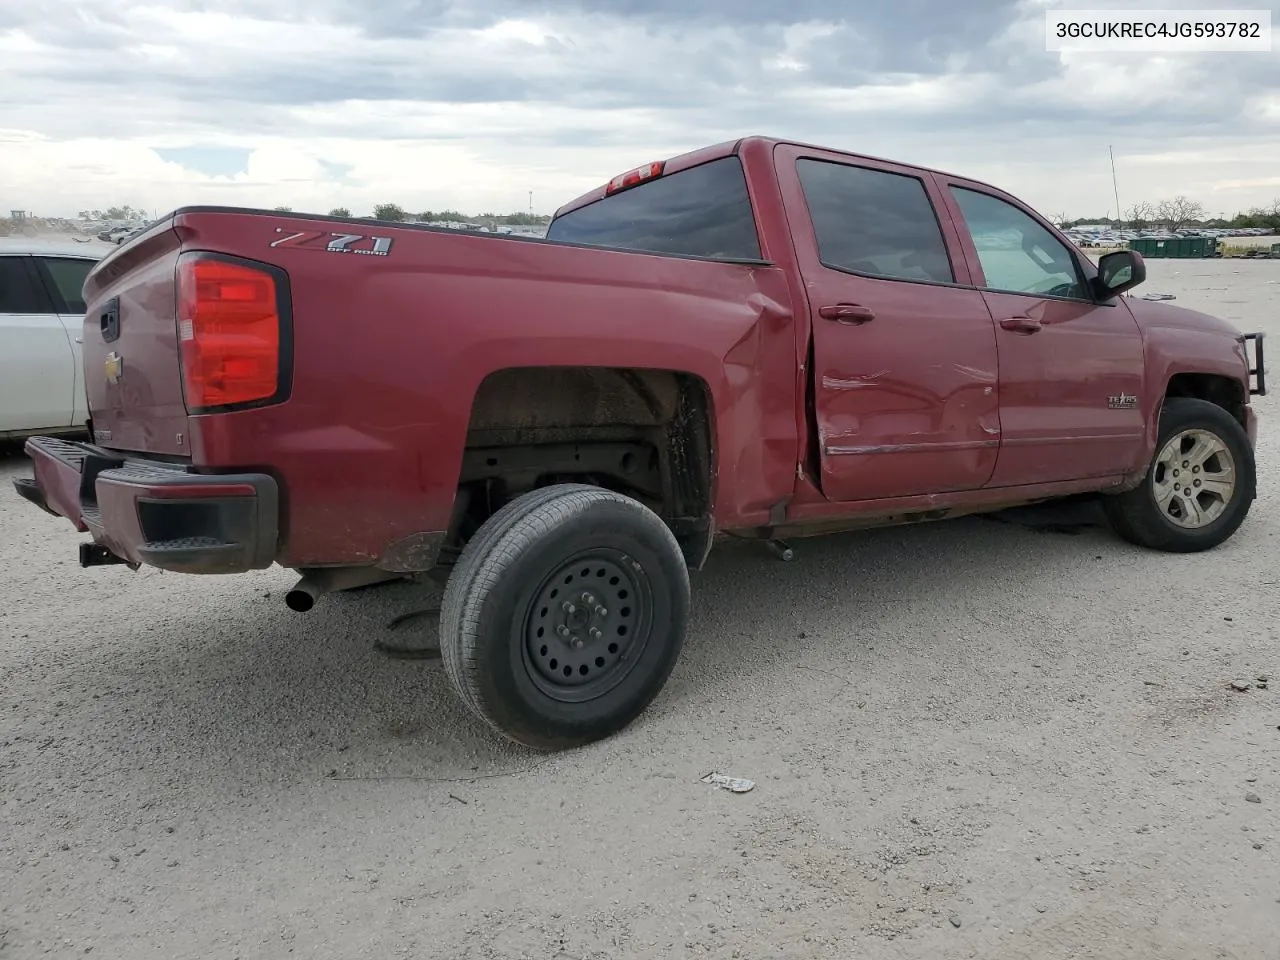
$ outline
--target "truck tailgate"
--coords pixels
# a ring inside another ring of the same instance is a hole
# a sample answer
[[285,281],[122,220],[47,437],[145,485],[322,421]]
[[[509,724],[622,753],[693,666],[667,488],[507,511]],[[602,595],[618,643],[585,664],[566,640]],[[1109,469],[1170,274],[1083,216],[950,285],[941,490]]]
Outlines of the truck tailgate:
[[96,443],[114,449],[189,457],[190,444],[179,357],[175,271],[181,243],[170,219],[154,225],[147,233],[102,261],[90,274],[85,285],[86,312],[83,334],[83,357],[86,393]]

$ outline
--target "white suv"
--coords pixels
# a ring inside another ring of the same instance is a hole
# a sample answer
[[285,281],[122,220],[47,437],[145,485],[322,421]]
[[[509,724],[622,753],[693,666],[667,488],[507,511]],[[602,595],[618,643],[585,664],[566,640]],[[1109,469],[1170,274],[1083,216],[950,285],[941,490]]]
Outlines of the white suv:
[[0,440],[36,433],[68,434],[85,432],[88,418],[80,348],[85,307],[82,296],[83,281],[94,264],[114,248],[97,241],[81,242],[73,240],[45,241],[22,237],[0,239]]

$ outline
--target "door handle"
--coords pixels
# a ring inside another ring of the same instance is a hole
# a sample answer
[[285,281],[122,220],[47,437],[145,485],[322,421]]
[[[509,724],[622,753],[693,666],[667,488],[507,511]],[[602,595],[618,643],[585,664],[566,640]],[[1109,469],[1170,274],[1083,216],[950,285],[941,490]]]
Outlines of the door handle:
[[865,306],[849,303],[841,303],[819,307],[818,313],[822,318],[842,323],[856,325],[868,322],[875,318],[874,312]]
[[1017,316],[1000,320],[1000,326],[1004,329],[1023,334],[1032,334],[1041,330],[1042,326],[1040,321],[1031,317]]
[[120,331],[119,302],[118,298],[114,298],[104,306],[100,316],[100,327],[103,341],[109,343],[119,339]]

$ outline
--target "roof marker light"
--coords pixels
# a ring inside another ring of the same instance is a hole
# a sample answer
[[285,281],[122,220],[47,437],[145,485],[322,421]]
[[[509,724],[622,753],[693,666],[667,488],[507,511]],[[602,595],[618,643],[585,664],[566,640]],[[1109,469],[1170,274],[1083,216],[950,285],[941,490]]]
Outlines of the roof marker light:
[[612,179],[606,187],[605,194],[607,196],[661,176],[664,170],[665,164],[664,160],[644,165],[622,174]]

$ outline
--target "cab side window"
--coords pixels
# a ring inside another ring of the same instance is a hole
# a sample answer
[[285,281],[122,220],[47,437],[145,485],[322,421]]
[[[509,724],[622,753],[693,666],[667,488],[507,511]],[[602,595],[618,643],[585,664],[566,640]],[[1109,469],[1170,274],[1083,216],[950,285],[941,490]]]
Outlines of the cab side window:
[[915,177],[871,168],[802,158],[797,161],[797,170],[815,232],[822,264],[830,268],[873,277],[924,282],[954,283],[954,276],[937,216],[922,181]]
[[952,193],[959,206],[976,248],[987,288],[996,291],[1079,299],[1089,299],[1074,257],[1054,235],[1022,210],[994,196],[953,186]]

